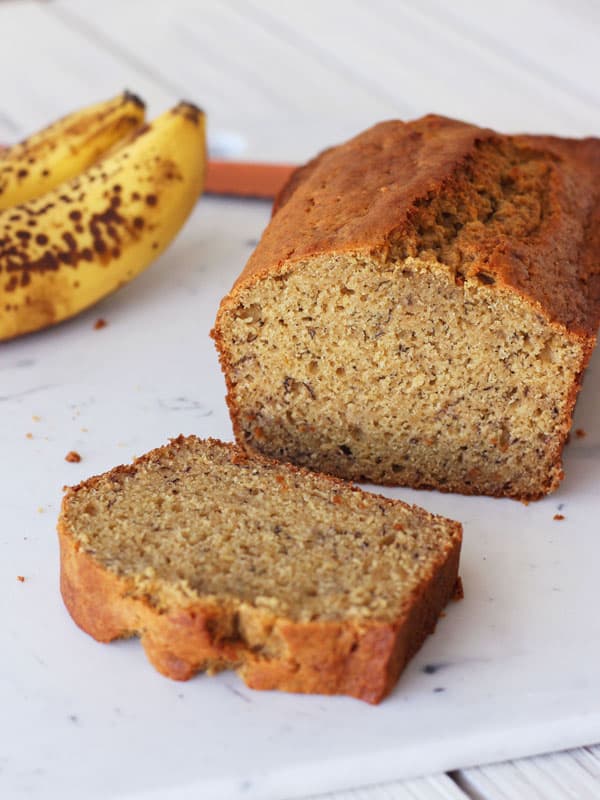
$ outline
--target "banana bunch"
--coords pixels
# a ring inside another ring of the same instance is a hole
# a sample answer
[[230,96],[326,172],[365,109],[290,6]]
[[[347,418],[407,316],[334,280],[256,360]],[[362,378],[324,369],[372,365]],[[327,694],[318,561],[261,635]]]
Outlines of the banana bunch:
[[190,103],[182,103],[145,125],[143,104],[136,96],[126,92],[119,97],[68,116],[0,154],[0,341],[40,329],[75,315],[138,275],[166,248],[188,217],[203,189],[205,166],[204,114]]

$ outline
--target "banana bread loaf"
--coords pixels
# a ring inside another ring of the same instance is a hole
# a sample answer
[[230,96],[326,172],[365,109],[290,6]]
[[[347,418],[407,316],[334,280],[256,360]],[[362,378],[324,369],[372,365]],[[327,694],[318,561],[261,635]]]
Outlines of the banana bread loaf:
[[182,681],[197,672],[235,668],[251,688],[332,694],[341,692],[376,704],[391,690],[405,664],[435,626],[439,613],[460,585],[457,573],[462,531],[459,524],[414,507],[362,491],[332,478],[258,457],[249,457],[232,444],[181,437],[129,464],[90,479],[65,492],[58,528],[61,547],[61,593],[76,623],[100,642],[139,634],[150,661],[163,674]]
[[228,387],[227,399],[237,440],[243,448],[350,479],[533,500],[555,489],[562,477],[561,457],[582,375],[594,346],[600,315],[600,139],[570,140],[541,136],[506,136],[438,116],[428,116],[410,123],[386,122],[323,154],[296,172],[279,197],[271,223],[231,292],[223,299],[213,332]]

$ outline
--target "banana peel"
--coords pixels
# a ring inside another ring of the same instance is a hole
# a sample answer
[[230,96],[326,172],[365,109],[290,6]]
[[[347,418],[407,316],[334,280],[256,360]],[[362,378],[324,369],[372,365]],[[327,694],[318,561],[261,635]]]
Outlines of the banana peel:
[[0,339],[8,339],[52,325],[73,316],[129,281],[145,269],[168,246],[191,212],[203,188],[206,162],[205,145],[205,119],[202,111],[190,103],[182,103],[142,127],[123,145],[81,173],[40,196],[0,212]]
[[77,176],[143,124],[145,116],[145,107],[143,101],[131,92],[126,91],[117,97],[85,108],[65,116],[22,142],[0,152],[0,210],[10,208],[42,195],[69,179]]

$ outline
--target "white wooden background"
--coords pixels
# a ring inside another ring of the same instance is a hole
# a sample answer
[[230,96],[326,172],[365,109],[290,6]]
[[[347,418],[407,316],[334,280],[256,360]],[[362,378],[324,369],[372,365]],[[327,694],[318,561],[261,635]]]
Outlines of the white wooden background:
[[[212,154],[251,159],[299,161],[383,118],[410,118],[434,111],[511,132],[525,131],[577,136],[600,135],[600,2],[593,0],[503,0],[499,4],[480,0],[302,0],[221,0],[215,3],[178,0],[0,0],[0,141],[12,142],[73,108],[111,96],[126,87],[144,96],[152,116],[184,97],[207,109]],[[573,798],[584,800],[600,797],[600,750],[600,746],[328,796],[328,800],[422,800],[465,798],[495,800]]]

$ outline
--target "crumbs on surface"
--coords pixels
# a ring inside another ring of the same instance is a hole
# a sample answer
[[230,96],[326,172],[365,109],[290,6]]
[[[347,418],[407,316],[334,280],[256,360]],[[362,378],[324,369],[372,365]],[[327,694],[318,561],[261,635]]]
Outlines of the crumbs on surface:
[[65,461],[72,463],[77,463],[81,461],[81,455],[76,451],[72,450],[67,453],[65,457]]
[[33,414],[32,417],[32,421],[35,422],[39,422],[41,421],[41,417],[35,414]]
[[31,432],[27,432],[25,435],[26,438],[29,439],[33,439],[33,434]]
[[107,326],[107,322],[104,318],[100,318],[95,321],[93,328],[94,330],[98,330],[103,328]]
[[576,428],[575,433],[577,438],[584,438],[586,435],[586,431],[582,428]]
[[21,575],[17,575],[16,577],[17,581],[21,582],[21,583],[25,582],[26,579],[25,576]]
[[562,514],[558,513],[553,516],[553,519],[557,521],[561,521],[565,519],[565,516]]

